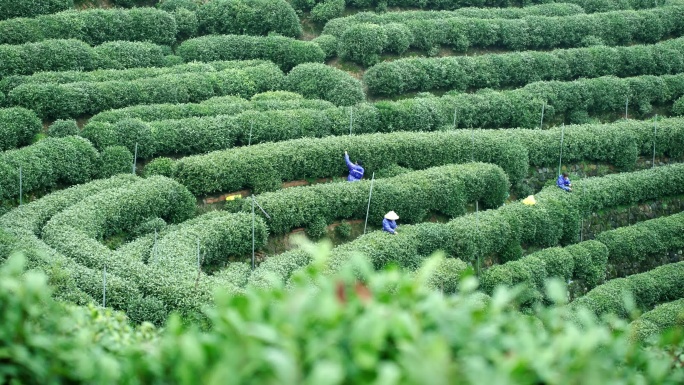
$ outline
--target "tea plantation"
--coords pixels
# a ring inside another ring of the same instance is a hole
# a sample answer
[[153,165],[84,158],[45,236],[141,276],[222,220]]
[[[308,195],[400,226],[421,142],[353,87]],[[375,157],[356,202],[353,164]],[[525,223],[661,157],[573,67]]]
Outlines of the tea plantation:
[[[0,384],[31,384],[682,384],[684,375],[684,0],[377,0],[0,0]],[[346,181],[355,162],[364,168],[362,180]],[[391,211],[399,217],[395,234],[382,223]],[[562,190],[563,174],[570,178],[570,191]]]

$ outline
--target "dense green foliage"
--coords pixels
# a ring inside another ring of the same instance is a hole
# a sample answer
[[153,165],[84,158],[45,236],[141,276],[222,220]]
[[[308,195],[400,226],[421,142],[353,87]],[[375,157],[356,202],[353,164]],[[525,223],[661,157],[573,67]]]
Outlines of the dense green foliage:
[[650,262],[649,265],[662,262],[658,258],[668,254],[668,252],[681,250],[684,246],[684,212],[666,217],[651,220],[601,233],[596,236],[597,240],[608,246],[610,262],[613,266],[612,276],[623,276],[633,272],[632,266],[638,266],[645,262]]
[[285,87],[290,91],[301,94],[308,98],[327,100],[337,105],[347,106],[359,103],[365,101],[365,96],[361,82],[354,78],[346,72],[333,67],[322,64],[314,63],[308,64],[301,64],[297,66],[288,73],[285,80]]
[[[545,9],[552,11],[558,9],[562,10],[571,7],[582,8],[588,12],[602,12],[621,9],[637,9],[650,8],[664,3],[655,3],[648,0],[603,0],[599,1],[593,0],[563,0],[561,4],[542,4],[553,2],[546,0],[429,0],[389,0],[385,1],[379,0],[348,0],[347,4],[357,8],[377,7],[378,10],[389,7],[416,8],[442,10],[460,10],[466,7],[483,7],[502,8],[502,12],[494,17],[506,17],[506,9],[512,14],[521,7],[533,8]],[[292,0],[293,6],[297,9],[308,10],[316,4],[320,4],[318,0]],[[471,10],[466,8],[468,12],[478,12],[478,9]],[[532,4],[541,4],[537,6],[528,6]]]
[[40,120],[33,111],[28,110],[24,108],[18,108],[4,108],[0,109],[0,151],[12,149],[31,143],[35,135],[43,128]]
[[[684,30],[684,6],[671,6],[641,11],[617,11],[597,14],[556,17],[529,16],[522,19],[487,19],[455,17],[440,19],[416,19],[404,14],[405,20],[400,23],[407,27],[410,33],[407,37],[410,46],[427,52],[434,57],[443,45],[459,51],[466,51],[471,48],[497,47],[513,50],[563,48],[583,46],[589,38],[598,40],[608,45],[624,45],[632,43],[653,43],[670,36],[680,36]],[[392,52],[389,37],[395,26],[366,23],[352,23],[338,38],[338,52],[340,57],[366,65],[371,65],[378,61],[378,55]],[[372,32],[370,39],[363,39],[363,34]]]
[[[390,134],[296,140],[280,143],[272,143],[184,158],[174,162],[164,158],[157,158],[149,164],[146,173],[173,176],[197,194],[254,188],[260,191],[272,190],[280,186],[281,182],[305,178],[343,175],[346,169],[342,157],[344,150],[363,160],[367,174],[397,165],[417,169],[475,160],[497,164],[505,170],[512,183],[518,183],[527,173],[527,165],[544,167],[557,164],[561,131],[564,136],[563,159],[567,162],[587,160],[608,163],[628,169],[634,165],[639,155],[652,155],[653,127],[652,122],[622,121],[614,124],[570,126],[548,130],[456,130],[448,132],[422,133],[399,132]],[[242,134],[231,136],[245,138],[252,121],[259,122],[259,117],[268,118],[262,125],[255,122],[252,140],[282,140],[285,136],[272,128],[283,127],[283,133],[301,129],[302,116],[306,116],[321,127],[325,127],[323,118],[311,119],[315,116],[327,116],[336,110],[324,110],[303,115],[296,110],[261,114],[243,114]],[[657,153],[677,158],[684,156],[684,120],[676,118],[661,120],[656,142]],[[367,132],[374,128],[373,124],[364,127],[363,121],[374,122],[360,109],[354,109],[355,131]],[[90,124],[93,134],[85,134],[100,146],[112,144],[98,141],[106,135],[97,136],[98,125]],[[328,132],[344,136],[347,122],[340,119],[339,128]],[[174,136],[184,146],[191,146],[190,135]],[[151,144],[154,131],[149,129],[142,132]],[[106,131],[108,137],[115,141],[115,131]],[[282,122],[276,125],[273,117],[280,116]],[[293,162],[292,153],[298,154]],[[301,119],[290,119],[297,115]],[[155,127],[162,127],[163,121]]]
[[227,34],[267,35],[271,32],[291,37],[297,37],[303,32],[295,11],[287,1],[283,0],[213,0],[201,6],[197,11],[197,17],[199,24],[198,31],[199,35],[212,34],[218,35]]
[[134,160],[134,155],[126,148],[122,146],[112,146],[103,148],[100,154],[97,178],[108,178],[114,175],[122,173],[127,173],[131,171]]
[[[554,383],[560,380],[579,383],[593,377],[606,384],[645,383],[676,384],[682,380],[681,369],[671,368],[671,359],[663,349],[647,349],[629,342],[629,328],[623,321],[604,326],[582,312],[582,326],[566,321],[570,311],[562,306],[542,310],[530,318],[512,309],[517,293],[500,291],[490,299],[472,291],[475,285],[472,279],[462,282],[458,296],[444,296],[430,288],[430,280],[438,271],[439,261],[432,261],[414,276],[394,271],[375,273],[359,262],[363,285],[348,272],[332,279],[321,274],[318,266],[300,278],[292,289],[250,290],[243,296],[219,295],[214,308],[206,312],[212,328],[207,332],[183,326],[175,316],[160,333],[147,325],[132,330],[120,314],[91,308],[64,308],[53,301],[43,273],[23,273],[23,258],[14,256],[0,271],[0,314],[5,320],[0,336],[9,353],[1,377],[48,383],[77,382],[118,383],[157,382],[191,384],[229,377],[236,382],[344,384],[373,382],[415,384],[460,382],[470,384],[499,380],[517,384]],[[555,301],[562,302],[563,289],[551,283],[546,290]],[[511,345],[525,347],[511,355]],[[329,349],[330,345],[348,347],[344,349]],[[245,354],[234,354],[238,348]]]
[[[119,41],[105,43],[98,46],[92,47],[82,41],[70,39],[71,40],[47,40],[39,42],[19,45],[0,45],[0,57],[4,57],[0,64],[0,78],[12,75],[29,75],[36,72],[47,71],[82,70],[88,71],[100,68],[111,68],[118,69],[136,67],[162,66],[164,55],[161,47],[152,43]],[[51,60],[45,60],[48,56]]]
[[52,137],[62,137],[79,135],[80,131],[78,127],[77,122],[73,120],[57,120],[48,127],[48,135]]
[[440,97],[420,97],[396,101],[384,101],[373,104],[380,111],[380,119],[386,127],[411,127],[415,130],[429,130],[444,126],[453,126],[455,117],[457,127],[474,127],[491,128],[514,127],[539,127],[542,107],[545,105],[544,121],[564,121],[568,123],[587,123],[589,115],[612,113],[624,114],[626,101],[631,116],[651,113],[654,104],[663,104],[668,105],[684,94],[684,74],[676,75],[650,76],[650,75],[627,78],[603,77],[591,79],[581,79],[569,82],[552,81],[531,83],[522,88],[508,91],[483,90],[477,93],[471,94],[452,92]]
[[[306,178],[317,178],[344,175],[346,171],[343,154],[346,149],[352,156],[363,161],[367,176],[374,170],[397,164],[419,169],[454,163],[476,161],[496,164],[503,168],[512,182],[520,180],[527,172],[527,158],[523,146],[508,139],[482,135],[475,136],[475,154],[472,156],[473,141],[469,132],[442,132],[438,133],[400,133],[294,140],[282,143],[270,143],[224,151],[219,151],[199,156],[185,157],[173,163],[170,170],[174,178],[198,195],[226,191],[235,191],[251,187],[257,192],[279,189],[281,182]],[[151,172],[155,170],[154,163],[166,162],[163,157],[150,163]]]
[[684,286],[680,284],[684,278],[684,262],[678,262],[657,267],[647,272],[626,277],[613,279],[595,288],[584,296],[577,299],[569,305],[573,309],[585,308],[598,315],[611,313],[623,317],[628,317],[632,309],[629,308],[629,302],[624,302],[625,292],[632,294],[633,304],[638,310],[649,310],[658,304],[684,298]]
[[33,17],[44,14],[54,13],[72,8],[74,7],[74,0],[24,0],[20,1],[10,0],[2,0],[0,3],[0,20],[21,17]]
[[115,80],[99,82],[93,81],[83,81],[75,83],[58,84],[54,83],[31,83],[21,84],[8,93],[10,105],[30,108],[43,118],[75,118],[85,114],[94,114],[108,109],[119,108],[139,104],[162,103],[177,103],[198,102],[214,96],[236,94],[247,98],[257,93],[280,88],[283,80],[283,73],[273,64],[263,64],[242,69],[233,69],[217,70],[213,72],[169,74],[132,80]]
[[[368,221],[372,224],[381,222],[384,215],[392,209],[401,217],[402,223],[423,222],[428,214],[439,213],[452,217],[464,214],[466,210],[466,204],[481,201],[484,208],[497,207],[502,204],[507,195],[509,184],[507,176],[500,167],[481,163],[443,166],[420,171],[411,172],[398,176],[374,181]],[[365,219],[370,181],[361,181],[356,183],[331,183],[289,188],[274,192],[258,195],[258,202],[271,217],[267,223],[271,231],[276,234],[285,233],[297,227],[308,227],[320,221],[326,226],[336,220],[343,219]],[[251,211],[251,202],[247,201],[243,203],[243,211]]]
[[546,278],[555,277],[565,280],[580,280],[583,289],[591,289],[605,279],[609,263],[611,269],[620,271],[625,266],[631,266],[636,262],[642,262],[648,258],[656,258],[671,252],[680,250],[684,245],[680,235],[684,233],[684,214],[676,214],[671,216],[649,220],[633,225],[599,233],[594,241],[588,241],[563,248],[550,248],[526,256],[518,260],[495,266],[485,271],[481,277],[482,286],[486,292],[491,294],[497,285],[512,286],[523,283],[529,284],[526,302],[541,300],[543,290],[543,283]]
[[558,278],[564,282],[572,280],[580,280],[583,288],[590,289],[603,282],[605,278],[608,259],[608,251],[605,245],[597,241],[587,241],[562,248],[548,248],[528,255],[515,261],[493,266],[483,272],[480,278],[481,282],[481,288],[487,293],[492,294],[496,287],[501,285],[511,287],[523,284],[526,290],[519,300],[522,304],[529,305],[541,302],[544,298],[544,282],[550,278]]
[[[495,256],[513,246],[522,244],[535,247],[549,247],[578,240],[580,229],[580,218],[588,213],[611,207],[627,205],[660,197],[679,195],[684,192],[684,166],[678,164],[637,172],[616,174],[603,177],[580,180],[573,183],[574,193],[568,193],[554,186],[548,187],[534,195],[538,203],[530,207],[518,202],[506,205],[498,209],[469,214],[458,217],[445,224],[429,223],[414,225],[400,225],[398,235],[390,235],[381,231],[372,232],[334,249],[331,260],[331,269],[338,270],[359,251],[367,256],[376,268],[392,263],[408,268],[415,269],[425,257],[438,250],[443,250],[448,255],[477,265],[477,260],[482,256]],[[275,275],[281,281],[287,280],[292,272],[311,262],[302,250],[292,250],[271,258],[268,265],[260,267],[260,273],[252,276],[251,281],[259,285],[269,284],[268,276]],[[519,268],[523,263],[514,264]]]
[[147,7],[128,10],[116,9],[93,9],[81,11],[66,11],[54,14],[38,16],[34,18],[19,18],[0,21],[0,44],[20,44],[51,39],[76,39],[92,45],[97,45],[109,41],[147,41],[158,44],[169,45],[175,42],[177,27],[173,14]]
[[322,100],[313,100],[305,99],[300,95],[284,91],[272,91],[254,95],[250,101],[236,96],[230,96],[214,97],[198,103],[166,104],[138,105],[120,109],[103,111],[89,119],[89,123],[96,122],[102,122],[115,123],[121,120],[132,118],[144,121],[171,120],[195,117],[201,117],[223,115],[235,115],[245,111],[253,110],[258,111],[303,109],[323,110],[335,107],[332,103]]
[[284,71],[288,71],[299,64],[303,63],[314,62],[322,63],[326,56],[317,44],[281,36],[258,36],[236,35],[225,35],[217,36],[213,35],[200,37],[184,41],[177,49],[177,54],[187,61],[203,61],[260,59],[269,60],[275,63]]
[[515,7],[471,8],[463,8],[452,11],[410,11],[379,13],[371,12],[362,12],[329,21],[325,26],[323,31],[323,35],[332,35],[338,38],[342,37],[345,30],[355,24],[370,23],[379,25],[402,22],[409,20],[422,20],[456,18],[507,19],[518,19],[530,16],[571,16],[585,13],[581,6],[564,3],[555,4],[551,3],[519,8]]
[[641,75],[661,75],[678,73],[684,71],[684,37],[652,45],[641,45],[625,47],[611,47],[601,46],[544,52],[531,51],[518,53],[492,54],[473,56],[460,56],[437,58],[410,58],[380,63],[367,70],[364,74],[364,81],[371,93],[382,95],[396,95],[411,91],[427,91],[440,88],[463,90],[477,88],[519,87],[535,81],[546,80],[573,80],[579,78],[592,78],[610,75],[625,77]]
[[644,313],[636,320],[632,322],[632,338],[639,340],[645,340],[653,336],[657,336],[669,329],[676,328],[684,326],[684,297],[676,300],[658,305],[654,309]]
[[88,140],[74,136],[62,138],[48,138],[29,146],[0,153],[0,199],[14,199],[19,197],[19,171],[20,165],[22,170],[22,187],[24,193],[48,190],[61,185],[71,185],[85,182],[91,180],[97,173],[98,152]]
[[65,71],[36,73],[30,76],[10,76],[0,80],[0,91],[9,92],[20,85],[49,83],[62,84],[84,82],[127,81],[155,77],[165,75],[215,72],[230,69],[244,69],[263,65],[271,63],[261,60],[251,60],[247,61],[219,61],[208,63],[195,63],[179,64],[164,68],[153,68],[105,69],[85,72],[81,71]]

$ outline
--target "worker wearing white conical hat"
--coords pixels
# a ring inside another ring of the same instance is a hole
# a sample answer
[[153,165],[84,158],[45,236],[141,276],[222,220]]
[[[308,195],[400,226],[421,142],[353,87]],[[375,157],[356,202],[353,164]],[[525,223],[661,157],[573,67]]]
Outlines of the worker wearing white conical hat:
[[399,218],[399,217],[394,211],[390,211],[385,215],[382,223],[383,225],[383,230],[392,234],[396,234],[396,230],[397,226],[396,222]]

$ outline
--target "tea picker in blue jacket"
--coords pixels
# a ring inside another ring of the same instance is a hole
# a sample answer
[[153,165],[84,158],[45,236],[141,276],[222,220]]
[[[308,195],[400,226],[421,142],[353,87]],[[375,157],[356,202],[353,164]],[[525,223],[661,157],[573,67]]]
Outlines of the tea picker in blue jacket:
[[364,173],[364,169],[362,166],[362,162],[358,161],[354,163],[351,162],[347,151],[345,151],[345,158],[346,164],[349,170],[349,175],[347,181],[353,182],[359,180],[363,177]]
[[382,223],[383,225],[383,231],[389,232],[390,233],[396,235],[396,230],[397,226],[396,221],[399,217],[394,211],[390,211],[385,215]]
[[572,191],[571,185],[572,186],[567,173],[562,173],[558,178],[556,183],[558,187],[564,190],[569,192]]

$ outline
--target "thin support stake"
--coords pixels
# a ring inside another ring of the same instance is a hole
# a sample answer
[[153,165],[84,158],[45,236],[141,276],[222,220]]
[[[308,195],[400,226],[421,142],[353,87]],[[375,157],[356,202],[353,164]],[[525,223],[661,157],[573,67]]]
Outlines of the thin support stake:
[[262,208],[256,200],[253,194],[251,195],[252,201],[252,270],[254,270],[255,266],[255,204],[257,208],[258,207],[269,220],[271,219],[270,215]]
[[373,172],[370,186],[368,202],[367,208],[367,212],[364,227],[364,234],[366,233],[367,223],[369,215],[369,210],[372,194],[374,179],[374,172]]
[[251,146],[251,141],[253,126],[253,121],[250,122],[250,126],[249,137],[248,146]]
[[134,152],[134,160],[132,168],[132,172],[134,176],[136,173],[137,154],[138,147],[138,144],[136,141]]
[[104,265],[103,268],[103,297],[102,304],[103,308],[106,307],[106,265]]
[[[478,243],[479,241],[479,201],[476,201],[476,227],[477,241]],[[477,246],[477,242],[476,244],[477,264],[477,272],[478,276],[480,276],[481,270],[481,260],[479,252],[478,253],[479,248]]]
[[628,105],[629,99],[627,96],[625,106],[625,119],[628,119]]
[[453,129],[456,129],[457,127],[457,108],[454,109],[453,125]]
[[254,195],[252,195],[252,256],[251,265],[253,271],[255,268],[255,202]]
[[652,163],[652,167],[656,166],[655,165],[655,159],[656,145],[657,125],[657,113],[654,118],[654,125],[653,144],[653,150]]
[[562,155],[563,146],[564,134],[564,123],[563,123],[561,132],[560,147],[559,164],[559,168],[558,175],[562,174],[561,173]]
[[543,123],[545,110],[545,104],[546,104],[544,101],[542,108],[541,114],[540,129],[544,128],[543,127]]
[[351,137],[352,133],[352,129],[353,115],[353,109],[354,108],[350,107],[350,115],[349,130],[349,134]]
[[23,203],[23,190],[22,171],[22,167],[20,164],[19,169],[19,197],[20,205],[24,204]]
[[197,257],[197,265],[198,273],[200,270],[200,241],[198,237],[197,240],[197,253],[196,251]]

